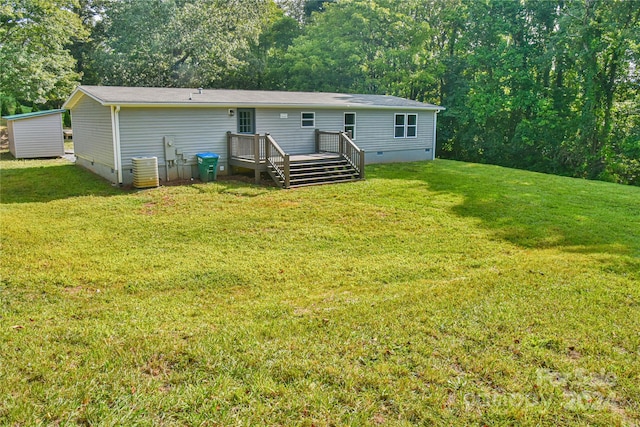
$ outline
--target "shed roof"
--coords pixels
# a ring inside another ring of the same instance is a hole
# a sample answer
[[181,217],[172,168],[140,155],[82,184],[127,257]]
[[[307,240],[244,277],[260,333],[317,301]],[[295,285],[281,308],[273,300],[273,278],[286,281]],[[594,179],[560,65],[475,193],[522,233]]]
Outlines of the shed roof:
[[253,90],[204,89],[200,94],[199,89],[189,88],[118,87],[114,86],[79,86],[65,103],[63,107],[68,109],[73,107],[83,95],[87,95],[103,105],[162,107],[168,106],[181,107],[189,106],[204,107],[234,107],[238,106],[255,107],[294,107],[305,108],[309,107],[322,108],[340,107],[347,108],[370,108],[374,109],[403,108],[412,109],[443,110],[444,108],[436,105],[410,100],[394,96],[314,92],[261,91]]
[[2,117],[7,120],[18,120],[25,119],[53,114],[57,114],[65,112],[65,109],[57,109],[53,110],[47,110],[28,113],[10,115],[7,116]]

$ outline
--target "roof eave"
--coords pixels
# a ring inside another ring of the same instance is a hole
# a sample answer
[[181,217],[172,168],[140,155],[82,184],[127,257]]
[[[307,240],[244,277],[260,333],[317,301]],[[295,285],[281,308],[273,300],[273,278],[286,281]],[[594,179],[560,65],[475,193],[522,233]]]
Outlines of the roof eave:
[[294,108],[298,109],[302,108],[337,109],[362,109],[385,110],[412,110],[435,111],[440,111],[445,109],[444,107],[427,105],[423,106],[391,106],[352,104],[337,105],[335,104],[306,104],[276,103],[255,103],[245,102],[223,103],[191,102],[158,103],[148,102],[150,103],[132,102],[104,101],[94,98],[104,106],[116,106],[132,108],[245,108]]
[[48,110],[22,114],[17,114],[5,116],[1,118],[11,121],[27,119],[49,115],[56,114],[61,114],[65,112],[65,109],[57,109],[53,110]]
[[65,103],[63,104],[62,108],[69,110],[75,107],[75,106],[82,97],[86,95],[94,100],[104,106],[110,105],[103,100],[92,94],[86,90],[82,86],[78,86],[72,93]]

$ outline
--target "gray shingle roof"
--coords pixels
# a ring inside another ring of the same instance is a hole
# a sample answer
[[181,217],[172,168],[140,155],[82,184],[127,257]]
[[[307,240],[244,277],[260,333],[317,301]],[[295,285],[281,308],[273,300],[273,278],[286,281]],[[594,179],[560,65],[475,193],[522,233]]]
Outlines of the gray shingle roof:
[[73,103],[74,96],[79,92],[85,93],[104,105],[175,106],[184,106],[188,105],[230,107],[240,106],[263,107],[317,107],[374,108],[401,108],[439,110],[444,108],[431,104],[423,103],[394,96],[334,93],[239,90],[213,89],[204,89],[200,94],[198,89],[190,88],[159,88],[137,87],[93,86],[80,86],[65,104],[65,107]]

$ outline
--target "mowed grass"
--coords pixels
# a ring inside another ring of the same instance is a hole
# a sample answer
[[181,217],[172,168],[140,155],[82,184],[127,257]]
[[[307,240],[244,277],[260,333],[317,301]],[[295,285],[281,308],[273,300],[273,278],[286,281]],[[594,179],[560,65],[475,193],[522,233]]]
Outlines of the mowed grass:
[[14,161],[4,156],[1,166],[0,403],[0,425],[515,425],[639,425],[640,416],[640,188],[551,176],[490,166],[447,161],[368,166],[366,181],[285,191],[226,181],[123,192],[65,161]]

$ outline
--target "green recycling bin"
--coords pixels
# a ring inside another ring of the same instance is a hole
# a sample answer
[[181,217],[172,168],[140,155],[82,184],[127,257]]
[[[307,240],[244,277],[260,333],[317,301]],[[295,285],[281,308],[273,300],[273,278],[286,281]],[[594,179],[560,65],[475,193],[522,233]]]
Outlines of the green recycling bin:
[[208,152],[196,153],[199,172],[199,177],[202,182],[207,182],[216,180],[217,174],[217,164],[219,159],[219,155],[214,153]]

